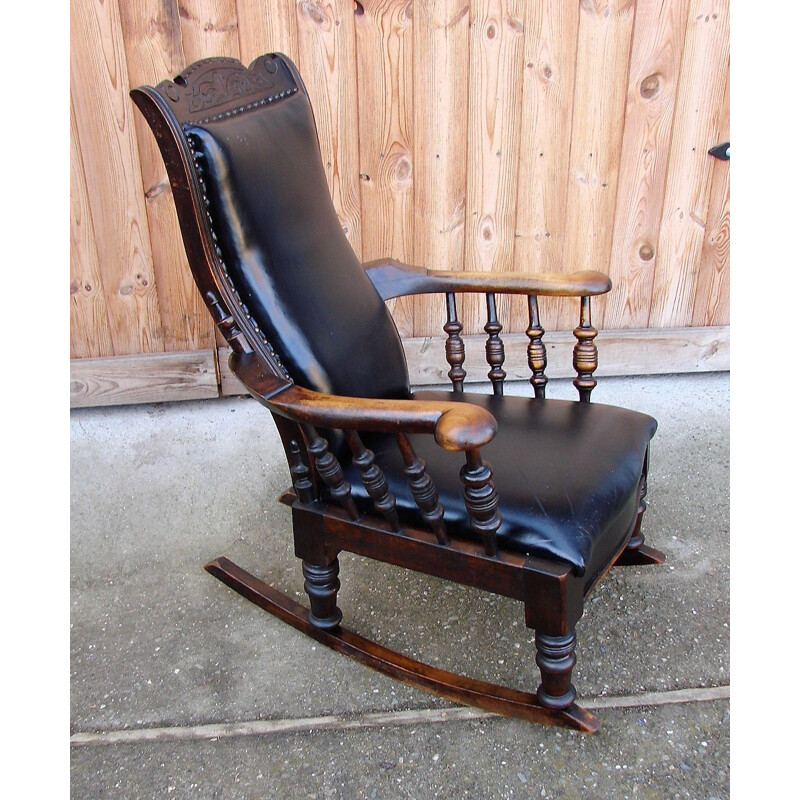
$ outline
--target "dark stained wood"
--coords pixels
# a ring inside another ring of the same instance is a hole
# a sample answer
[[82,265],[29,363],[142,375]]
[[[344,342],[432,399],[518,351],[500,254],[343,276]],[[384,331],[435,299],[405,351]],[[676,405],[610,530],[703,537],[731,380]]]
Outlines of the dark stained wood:
[[529,313],[529,325],[526,331],[529,341],[527,352],[528,364],[532,374],[530,380],[532,386],[534,390],[534,396],[538,399],[545,399],[547,379],[545,372],[547,365],[547,355],[546,348],[543,342],[544,330],[540,323],[538,304],[538,298],[534,295],[528,295]]
[[490,465],[482,460],[478,450],[466,452],[466,465],[461,469],[460,476],[465,488],[465,503],[470,519],[472,529],[481,536],[487,556],[495,556],[498,550],[496,533],[501,524],[502,518],[499,512],[499,500],[492,478],[493,473]]
[[639,503],[635,520],[626,548],[615,561],[615,565],[621,566],[626,565],[659,565],[666,561],[665,553],[644,544],[645,538],[642,532],[643,516],[646,510],[647,480],[649,465],[649,449],[645,461],[639,487]]
[[636,566],[661,565],[667,560],[666,554],[650,546],[643,544],[638,548],[630,550],[626,548],[619,556],[613,566]]
[[[534,575],[542,575],[544,581],[557,588],[563,575],[553,578],[549,570],[536,562],[532,567],[528,556],[499,550],[496,556],[488,556],[481,541],[452,538],[447,545],[440,544],[431,530],[420,526],[404,525],[402,532],[393,532],[383,519],[363,516],[358,520],[352,520],[337,506],[320,504],[304,507],[285,495],[285,500],[292,508],[296,555],[303,558],[319,560],[321,552],[330,557],[342,550],[426,574],[493,592],[523,602],[527,596],[523,572],[526,568]],[[534,610],[540,616],[543,610]]]
[[449,544],[449,538],[444,525],[444,511],[439,501],[437,489],[426,469],[425,461],[417,455],[407,437],[403,433],[398,433],[396,438],[404,461],[404,472],[409,481],[411,493],[426,522],[434,533],[438,542],[444,545]]
[[536,695],[454,674],[416,661],[362,637],[339,625],[332,630],[319,627],[309,622],[307,609],[289,597],[256,578],[225,558],[219,558],[205,566],[206,570],[250,601],[321,643],[395,679],[458,703],[469,705],[500,714],[542,724],[569,727],[585,733],[595,733],[599,728],[599,722],[594,715],[574,703],[564,710],[542,706]]
[[592,325],[591,321],[590,298],[586,296],[581,298],[580,324],[573,332],[577,340],[573,353],[573,364],[578,376],[573,382],[578,391],[581,402],[589,402],[592,391],[598,382],[592,376],[598,365],[598,351],[594,341],[599,332]]
[[309,468],[302,459],[298,442],[295,439],[290,442],[288,459],[289,461],[293,487],[300,502],[305,503],[313,502],[315,498],[313,482],[311,478],[311,472]]
[[330,452],[328,442],[324,437],[320,436],[312,425],[306,424],[302,426],[309,452],[313,460],[314,469],[328,488],[331,495],[352,519],[358,519],[359,513],[351,494],[350,484],[345,480],[342,468],[337,458]]
[[448,335],[445,344],[445,355],[450,368],[448,375],[452,383],[454,391],[463,392],[463,385],[466,373],[462,366],[465,359],[465,351],[464,344],[461,334],[463,327],[457,316],[455,293],[449,292],[446,294],[447,314],[447,321],[443,327],[444,332]]
[[571,682],[572,671],[576,662],[575,651],[576,638],[574,631],[561,635],[551,636],[537,630],[535,634],[535,640],[537,651],[536,661],[542,676],[542,682],[537,691],[537,697],[543,706],[559,710],[566,709],[572,705],[576,697],[576,691]]
[[497,317],[495,294],[491,292],[486,295],[488,321],[484,328],[488,338],[486,344],[486,358],[490,368],[488,377],[492,384],[494,395],[503,395],[503,387],[506,373],[502,368],[505,358],[504,346],[500,334],[503,328]]
[[497,429],[497,422],[488,411],[465,403],[345,397],[329,395],[301,388],[266,371],[257,357],[247,354],[233,353],[229,361],[231,368],[252,395],[266,404],[274,412],[285,415],[299,422],[308,422],[323,428],[351,429],[390,433],[432,433],[439,444],[446,449],[455,451],[471,449],[485,445],[492,439]]
[[353,431],[346,431],[346,438],[353,454],[353,462],[361,472],[362,481],[368,493],[373,500],[376,510],[383,515],[394,531],[402,530],[396,506],[396,500],[394,496],[389,490],[388,482],[383,472],[375,462],[375,455],[370,449],[365,447],[358,434]]
[[464,272],[428,269],[401,263],[392,259],[381,259],[363,264],[383,300],[407,295],[446,292],[458,292],[497,293],[573,297],[600,295],[611,290],[611,282],[607,275],[596,271],[588,270],[565,274],[557,273],[489,272]]
[[321,565],[315,565],[303,559],[302,566],[304,578],[304,588],[309,598],[311,608],[308,614],[308,620],[315,628],[323,630],[332,630],[339,626],[343,615],[337,604],[337,595],[340,588],[338,559],[333,559],[329,564]]

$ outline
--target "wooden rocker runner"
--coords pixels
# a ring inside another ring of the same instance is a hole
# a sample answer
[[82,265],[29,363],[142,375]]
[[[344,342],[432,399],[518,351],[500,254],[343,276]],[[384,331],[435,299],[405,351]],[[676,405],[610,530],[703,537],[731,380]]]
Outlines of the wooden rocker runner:
[[[295,552],[302,561],[309,610],[222,557],[206,568],[243,596],[325,644],[395,678],[458,702],[533,721],[595,732],[598,719],[576,704],[571,675],[575,660],[575,630],[589,592],[613,565],[662,563],[663,554],[645,545],[641,530],[650,442],[657,422],[641,413],[590,402],[597,360],[589,298],[610,291],[608,276],[592,271],[558,274],[460,272],[407,265],[388,259],[360,265],[343,233],[328,192],[310,100],[295,66],[282,54],[267,54],[247,68],[232,58],[198,61],[172,80],[133,90],[132,97],[154,131],[167,169],[187,255],[198,289],[231,349],[230,367],[251,394],[271,411],[285,450],[293,486],[281,498],[292,510]],[[523,601],[526,625],[534,630],[541,683],[534,694],[496,686],[418,663],[345,630],[337,600],[340,551],[347,551]],[[443,294],[445,349],[453,391],[411,391],[402,345],[384,300],[421,293]],[[546,353],[537,305],[539,296],[574,297],[578,314],[574,360],[578,401],[546,400]],[[528,354],[534,398],[504,397],[504,350],[496,307],[497,293],[527,295],[530,317]],[[464,393],[464,345],[456,298],[467,291],[486,295],[486,353],[493,395]]]

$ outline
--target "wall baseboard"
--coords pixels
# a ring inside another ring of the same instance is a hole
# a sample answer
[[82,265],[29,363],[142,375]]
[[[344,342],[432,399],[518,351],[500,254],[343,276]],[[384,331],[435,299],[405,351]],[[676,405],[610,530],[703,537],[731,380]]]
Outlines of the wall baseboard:
[[[221,347],[216,350],[209,350],[100,358],[73,359],[71,363],[70,404],[71,408],[203,399],[245,394],[245,390],[227,367],[228,348]],[[600,360],[596,377],[726,371],[730,369],[730,327],[709,327],[601,331],[597,338]],[[414,386],[448,384],[447,372],[449,368],[444,356],[445,336],[405,339],[404,343],[411,381]],[[545,335],[548,355],[547,375],[551,378],[573,377],[572,350],[575,340],[570,331],[558,331]],[[531,377],[527,365],[527,337],[523,334],[510,334],[503,337],[506,355],[504,367],[510,380],[527,380]],[[486,382],[488,368],[484,358],[484,335],[465,336],[467,382]]]

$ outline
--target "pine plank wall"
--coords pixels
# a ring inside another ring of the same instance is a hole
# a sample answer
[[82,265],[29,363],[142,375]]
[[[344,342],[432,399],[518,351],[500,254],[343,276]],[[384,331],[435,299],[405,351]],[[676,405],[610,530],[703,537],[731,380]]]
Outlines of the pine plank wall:
[[[71,402],[73,406],[211,397],[240,391],[226,370],[226,351],[193,284],[185,259],[165,171],[151,134],[128,97],[129,88],[173,76],[196,59],[223,55],[249,62],[264,52],[283,51],[297,63],[312,97],[333,202],[352,247],[363,260],[385,256],[438,269],[562,271],[591,268],[610,273],[615,289],[592,305],[600,352],[599,375],[728,369],[729,362],[729,163],[708,156],[709,148],[729,139],[729,3],[723,0],[71,0]],[[413,383],[445,382],[442,298],[392,300],[392,311],[407,350]],[[553,377],[571,374],[571,330],[578,321],[577,300],[541,303]],[[527,378],[524,353],[527,312],[521,298],[498,298],[510,377]],[[468,378],[485,379],[482,296],[467,297],[460,314],[468,329]]]

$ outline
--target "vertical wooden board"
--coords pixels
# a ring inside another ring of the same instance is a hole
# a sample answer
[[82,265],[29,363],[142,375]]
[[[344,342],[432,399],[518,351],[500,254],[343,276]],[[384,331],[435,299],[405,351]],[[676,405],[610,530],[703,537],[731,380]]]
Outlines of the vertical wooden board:
[[[412,162],[413,124],[412,20],[409,0],[365,0],[355,18],[358,81],[362,256],[365,261],[388,256],[404,261],[413,260],[413,185]],[[388,303],[401,336],[413,336],[413,298],[399,298]]]
[[155,277],[153,272],[146,213],[141,188],[141,176],[133,122],[133,109],[128,96],[129,87],[120,20],[117,3],[94,0],[73,0],[70,7],[71,31],[70,87],[76,130],[82,158],[113,348],[116,355],[163,351],[163,343]]
[[[209,57],[225,57],[240,58],[236,0],[179,0],[179,11],[181,27],[181,36],[184,55],[187,64]],[[217,328],[215,338],[218,347],[228,346],[221,332]]]
[[102,281],[86,187],[81,156],[78,146],[74,115],[71,107],[70,112],[71,135],[70,141],[70,358],[100,357],[113,355],[113,346],[110,335],[105,299],[102,289]]
[[[469,270],[506,271],[512,270],[518,170],[525,3],[521,0],[483,0],[473,3],[470,43],[470,70],[468,84],[468,148],[465,244],[465,266]],[[486,321],[485,302],[483,297],[469,295],[464,298],[464,326],[467,333],[481,331]],[[507,328],[509,306],[508,295],[498,298],[498,317]]]
[[677,99],[663,212],[656,262],[649,327],[678,327],[691,323],[698,282],[698,270],[705,233],[714,160],[706,151],[714,145],[724,104],[729,52],[729,10],[727,0],[691,0]]
[[187,64],[203,58],[221,56],[239,58],[239,42],[236,0],[178,0],[178,5],[183,49]]
[[333,202],[343,229],[357,256],[361,259],[360,191],[358,173],[358,138],[359,134],[354,19],[354,3],[350,0],[299,0],[297,14],[298,50],[303,71],[303,79],[311,99],[318,131],[323,162]]
[[[722,325],[729,324],[730,320],[730,161],[715,160],[711,182],[709,207],[706,219],[706,227],[698,271],[697,286],[691,325],[701,326]],[[728,71],[725,97],[715,143],[730,141],[730,72]]]
[[609,273],[614,287],[606,302],[605,317],[596,316],[598,327],[611,328],[645,327],[647,323],[664,195],[676,94],[688,11],[688,0],[665,2],[648,0],[637,4],[632,43],[625,123]]
[[[567,206],[567,222],[563,263],[566,270],[595,269],[605,272],[609,269],[624,120],[629,61],[635,5],[631,0],[583,0],[580,5],[579,37],[576,68]],[[577,324],[579,317],[577,301],[561,300],[559,304],[557,328],[570,329]],[[605,297],[593,300],[593,309],[601,319]]]
[[285,54],[297,64],[298,60],[297,25],[296,4],[293,0],[236,0],[239,34],[239,44],[242,62],[247,65],[264,53],[278,52]]
[[[135,121],[139,150],[142,189],[147,211],[151,250],[157,283],[165,351],[181,351],[211,348],[214,341],[214,324],[195,286],[184,250],[168,177],[153,135],[142,115],[135,111]],[[159,0],[139,0],[120,3],[121,24],[124,36],[130,86],[153,85],[180,72],[186,65],[182,47],[178,3]]]
[[[413,120],[414,262],[428,268],[459,270],[464,269],[464,230],[466,191],[467,117],[467,85],[469,73],[469,8],[467,0],[431,0],[415,4],[413,22],[413,96]],[[437,296],[421,296],[414,299],[414,336],[439,335],[446,318],[442,299]]]
[[[562,272],[565,268],[562,262],[566,229],[566,206],[579,10],[578,3],[543,3],[538,0],[528,0],[526,18],[518,181],[513,266],[515,270],[531,272]],[[541,298],[539,302],[542,321],[547,325],[557,314],[552,298]],[[524,330],[528,323],[527,308],[513,308],[511,326],[516,330]]]

